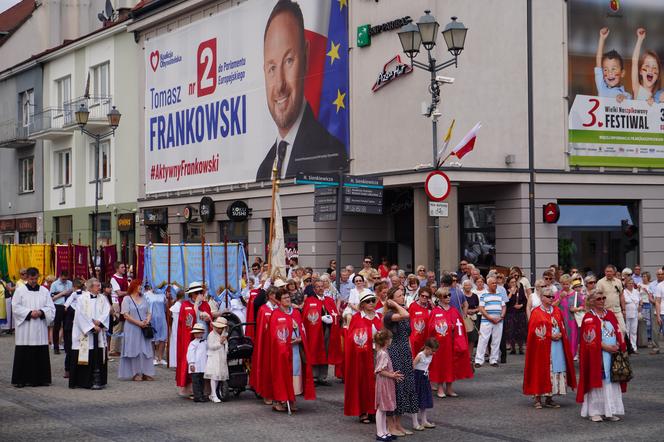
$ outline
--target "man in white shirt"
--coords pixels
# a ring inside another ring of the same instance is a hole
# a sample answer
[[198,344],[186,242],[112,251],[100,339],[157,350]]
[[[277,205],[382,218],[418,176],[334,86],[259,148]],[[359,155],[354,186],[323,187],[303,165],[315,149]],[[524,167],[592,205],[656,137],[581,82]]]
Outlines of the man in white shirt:
[[48,340],[48,326],[53,320],[55,316],[55,308],[48,289],[38,284],[39,272],[35,267],[31,267],[26,270],[27,282],[16,289],[12,299],[12,310],[15,326],[15,348],[13,369],[11,382],[19,389],[27,385],[33,386],[51,385],[51,375]]
[[[654,293],[655,305],[655,316],[657,327],[653,327],[653,334],[652,338],[654,347],[652,353],[659,353],[659,339],[664,333],[663,322],[664,324],[664,280],[658,284]],[[660,276],[659,273],[664,271],[664,267],[657,270],[658,276],[658,281]]]
[[[659,312],[657,309],[657,299],[656,294],[658,290],[658,286],[662,283],[664,283],[664,267],[662,268],[658,268],[656,272],[656,280],[655,280],[649,284],[648,288],[653,297],[654,301],[651,306],[652,340],[653,347],[650,353],[655,354],[660,353],[659,342],[662,331],[657,319],[661,316],[658,314],[664,306],[660,306]],[[661,295],[660,297],[660,304],[661,302]]]

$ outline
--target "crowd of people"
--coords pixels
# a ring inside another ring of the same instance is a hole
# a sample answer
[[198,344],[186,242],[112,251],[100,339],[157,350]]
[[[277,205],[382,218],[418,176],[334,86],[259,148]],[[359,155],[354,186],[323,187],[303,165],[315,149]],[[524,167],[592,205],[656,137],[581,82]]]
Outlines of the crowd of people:
[[[472,377],[486,362],[496,369],[511,354],[525,354],[523,393],[532,397],[535,409],[561,407],[553,398],[575,388],[582,416],[594,421],[619,420],[624,411],[622,396],[629,378],[628,354],[639,354],[639,327],[644,327],[650,354],[658,354],[663,319],[664,269],[658,269],[653,279],[638,266],[620,271],[608,264],[601,279],[592,274],[552,266],[531,284],[518,267],[490,269],[486,274],[464,260],[457,271],[437,275],[420,265],[412,275],[383,260],[375,269],[372,257],[365,257],[361,270],[349,265],[339,270],[333,259],[325,272],[318,273],[291,260],[285,276],[270,274],[268,266],[257,258],[243,278],[242,290],[235,294],[211,294],[200,282],[192,282],[185,290],[174,285],[155,288],[127,278],[125,264],[116,263],[116,272],[107,283],[94,279],[69,281],[67,273],[45,278],[40,286],[37,268],[24,269],[16,285],[0,283],[0,294],[7,299],[7,309],[0,311],[0,327],[17,334],[12,383],[17,387],[51,384],[49,344],[55,354],[65,351],[65,372],[70,388],[102,389],[108,383],[108,360],[119,357],[118,378],[135,381],[153,381],[157,364],[174,366],[179,394],[196,402],[221,402],[224,383],[228,382],[229,335],[236,326],[253,344],[247,385],[276,412],[298,412],[297,399],[315,400],[317,387],[330,387],[330,372],[344,384],[344,415],[357,417],[362,424],[376,423],[376,439],[383,441],[436,427],[426,412],[434,406],[433,398],[459,397],[453,383]],[[413,422],[409,430],[402,424],[401,416],[408,414]],[[237,320],[228,323],[229,313]]]

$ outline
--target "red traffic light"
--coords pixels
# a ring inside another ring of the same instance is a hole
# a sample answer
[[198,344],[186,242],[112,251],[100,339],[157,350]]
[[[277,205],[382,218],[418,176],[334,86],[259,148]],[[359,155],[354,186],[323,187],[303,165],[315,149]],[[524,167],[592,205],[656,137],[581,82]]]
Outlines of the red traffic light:
[[543,223],[555,223],[559,220],[560,216],[560,209],[558,204],[553,202],[543,205]]

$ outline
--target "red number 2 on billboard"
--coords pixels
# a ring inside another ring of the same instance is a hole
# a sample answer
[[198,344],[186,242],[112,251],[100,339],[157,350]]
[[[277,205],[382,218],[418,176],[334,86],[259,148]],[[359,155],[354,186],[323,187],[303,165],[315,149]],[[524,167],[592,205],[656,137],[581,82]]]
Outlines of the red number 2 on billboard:
[[216,65],[217,45],[216,38],[214,38],[203,42],[199,45],[197,53],[197,96],[200,97],[214,93],[216,86]]
[[597,121],[597,117],[595,114],[595,112],[598,108],[600,104],[599,100],[593,98],[588,100],[590,101],[588,102],[593,103],[593,104],[592,108],[588,111],[588,114],[591,118],[589,123],[584,123],[583,126],[586,127],[594,126]]

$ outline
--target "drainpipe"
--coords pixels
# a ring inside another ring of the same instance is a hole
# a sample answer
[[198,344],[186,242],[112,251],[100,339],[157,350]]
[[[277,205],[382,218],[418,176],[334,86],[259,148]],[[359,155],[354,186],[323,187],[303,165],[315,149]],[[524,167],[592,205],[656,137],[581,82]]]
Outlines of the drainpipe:
[[534,152],[533,91],[533,62],[532,55],[533,51],[532,20],[532,0],[526,0],[527,6],[527,72],[528,116],[528,154],[529,162],[528,166],[529,176],[529,188],[528,192],[529,206],[529,225],[530,247],[530,280],[534,282],[536,278],[536,262],[535,219],[535,179]]

